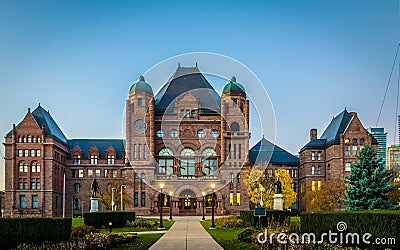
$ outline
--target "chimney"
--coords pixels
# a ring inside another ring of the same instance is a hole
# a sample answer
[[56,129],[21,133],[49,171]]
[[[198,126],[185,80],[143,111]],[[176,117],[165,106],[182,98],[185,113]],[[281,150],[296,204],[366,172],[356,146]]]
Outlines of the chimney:
[[310,132],[310,140],[318,139],[317,138],[317,129],[311,129]]

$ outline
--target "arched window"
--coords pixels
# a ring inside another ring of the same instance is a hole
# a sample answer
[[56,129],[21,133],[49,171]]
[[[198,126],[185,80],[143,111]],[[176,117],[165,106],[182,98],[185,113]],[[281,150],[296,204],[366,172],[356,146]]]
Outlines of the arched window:
[[217,155],[214,149],[212,148],[205,148],[202,154],[203,158],[202,163],[203,167],[202,170],[204,174],[208,175],[213,174],[216,170],[217,159]]
[[217,138],[219,134],[218,130],[214,129],[211,131],[211,135],[213,138]]
[[144,173],[141,174],[141,179],[142,183],[145,183],[146,181],[146,174]]
[[28,172],[28,167],[25,161],[20,161],[19,166],[19,171],[20,173],[27,172]]
[[159,169],[158,172],[159,174],[163,174],[167,173],[168,175],[173,174],[173,168],[174,162],[173,153],[171,149],[167,148],[164,148],[159,151],[158,160]]
[[180,168],[181,166],[180,173],[181,175],[186,176],[194,176],[195,174],[195,158],[194,160],[195,153],[193,149],[189,148],[185,148],[181,151]]
[[201,129],[197,131],[197,134],[199,138],[201,138],[205,137],[205,131],[202,129]]
[[79,193],[80,191],[81,185],[79,183],[75,183],[73,186],[73,192],[75,193]]
[[164,132],[161,128],[160,130],[158,130],[156,134],[158,135],[156,136],[161,138],[164,137]]
[[40,143],[41,141],[41,137],[39,136],[37,136],[37,142]]
[[31,143],[31,135],[27,135],[27,142],[30,143]]
[[18,142],[21,143],[22,141],[22,140],[21,136],[18,136]]
[[231,122],[230,129],[232,132],[236,132],[240,131],[240,127],[238,123],[237,122],[233,122],[232,124]]
[[40,172],[40,165],[37,161],[33,161],[35,162],[32,162],[31,167],[31,171],[32,173],[36,172]]
[[24,135],[22,138],[23,143],[26,143],[26,139]]
[[32,136],[32,143],[36,143],[36,137],[34,136]]

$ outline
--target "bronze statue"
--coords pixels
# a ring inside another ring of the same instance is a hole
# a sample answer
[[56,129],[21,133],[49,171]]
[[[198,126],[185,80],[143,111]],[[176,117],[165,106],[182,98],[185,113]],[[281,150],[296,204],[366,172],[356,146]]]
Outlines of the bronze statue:
[[97,193],[101,194],[100,191],[99,185],[98,184],[96,180],[97,179],[94,179],[91,185],[92,198],[93,197],[97,197],[96,194]]
[[282,185],[280,181],[281,180],[277,180],[275,183],[275,194],[282,194]]

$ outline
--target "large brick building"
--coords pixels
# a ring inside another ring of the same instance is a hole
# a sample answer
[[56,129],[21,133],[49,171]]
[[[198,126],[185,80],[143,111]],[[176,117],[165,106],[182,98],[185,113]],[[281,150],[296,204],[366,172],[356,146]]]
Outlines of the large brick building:
[[[206,214],[211,212],[211,184],[215,184],[216,212],[220,214],[236,213],[240,210],[249,208],[247,190],[243,182],[243,172],[253,164],[270,159],[272,168],[288,167],[295,178],[294,188],[297,188],[297,174],[298,158],[263,139],[249,151],[249,104],[244,87],[233,77],[219,95],[208,81],[201,73],[197,67],[178,67],[176,71],[155,95],[150,85],[141,77],[138,82],[131,86],[126,104],[126,139],[67,139],[48,111],[39,105],[32,113],[29,109],[22,121],[5,136],[6,159],[5,170],[6,178],[5,201],[5,211],[7,216],[16,216],[21,213],[27,216],[72,216],[77,216],[90,210],[90,185],[96,178],[104,195],[114,181],[125,184],[125,188],[114,190],[116,200],[121,189],[126,193],[129,204],[123,204],[124,209],[130,209],[144,215],[158,213],[160,203],[159,186],[163,183],[165,195],[162,202],[166,215],[172,203],[172,214],[202,214],[203,196],[205,200]],[[99,204],[100,211],[106,209],[105,205]],[[117,202],[117,210],[122,209]]]
[[317,129],[310,129],[310,140],[300,151],[299,184],[299,209],[305,209],[304,205],[301,199],[303,197],[308,185],[312,185],[312,188],[319,188],[322,182],[334,179],[338,179],[342,180],[344,175],[350,174],[350,166],[356,159],[356,154],[364,145],[368,145],[376,151],[377,142],[372,136],[364,127],[358,117],[356,112],[349,112],[345,110],[332,119],[330,123],[318,140],[317,135]]

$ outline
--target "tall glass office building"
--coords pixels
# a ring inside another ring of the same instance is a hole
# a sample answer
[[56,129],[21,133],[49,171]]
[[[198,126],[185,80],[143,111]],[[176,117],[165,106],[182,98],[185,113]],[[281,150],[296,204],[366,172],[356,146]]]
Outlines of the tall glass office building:
[[376,139],[378,143],[377,148],[377,153],[378,157],[382,159],[384,165],[386,166],[386,153],[387,137],[387,133],[384,132],[384,128],[368,128],[368,132]]

